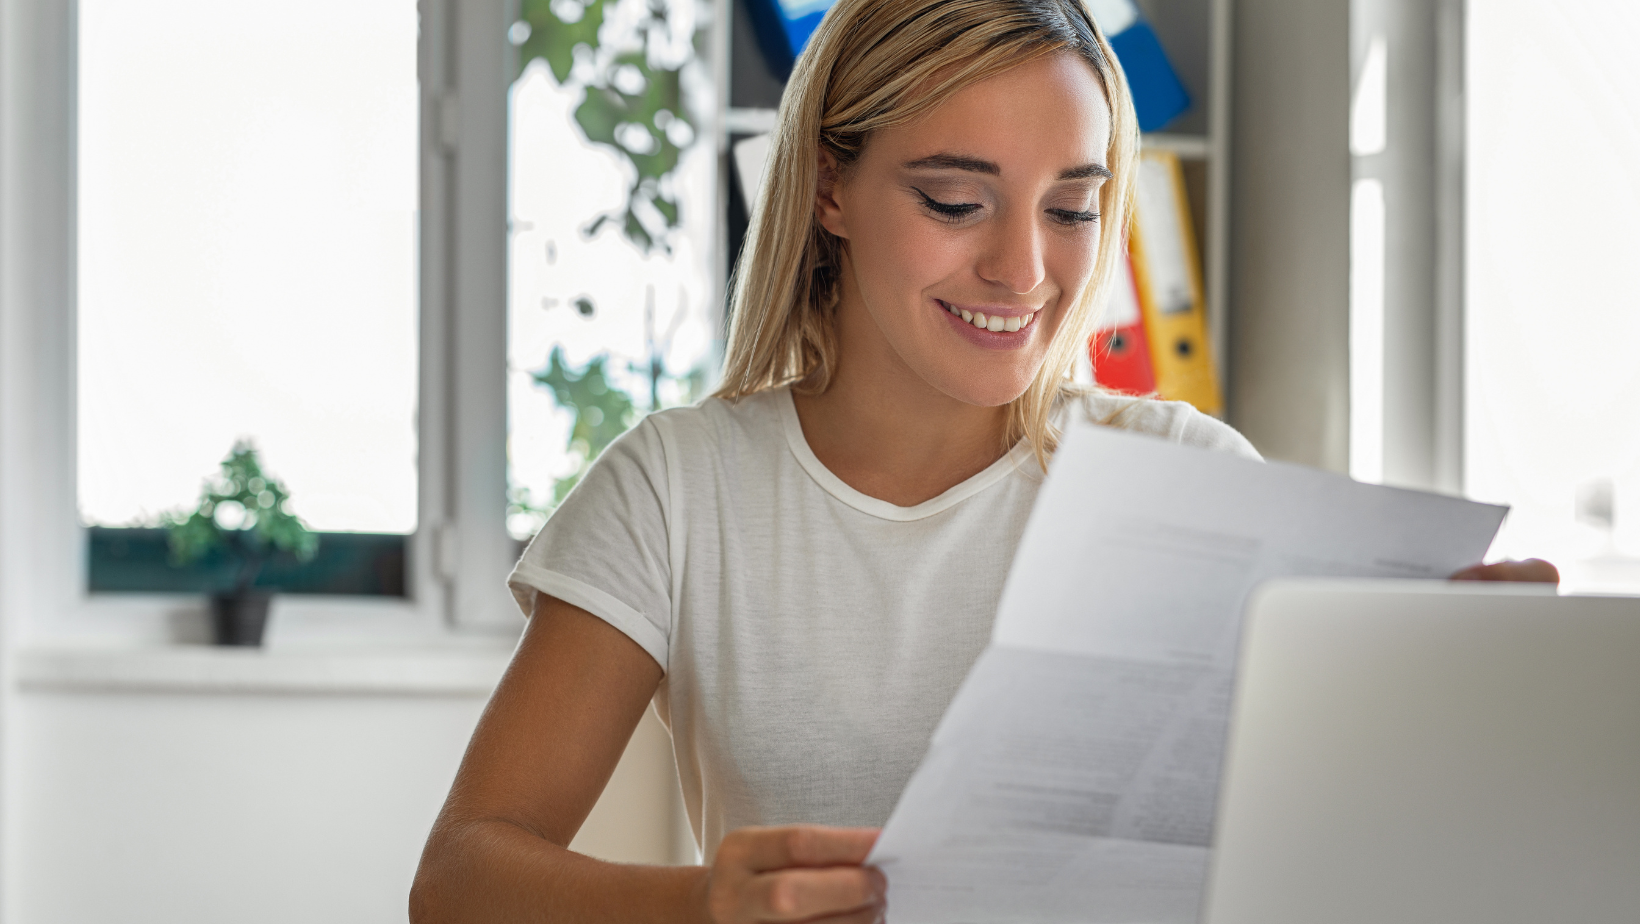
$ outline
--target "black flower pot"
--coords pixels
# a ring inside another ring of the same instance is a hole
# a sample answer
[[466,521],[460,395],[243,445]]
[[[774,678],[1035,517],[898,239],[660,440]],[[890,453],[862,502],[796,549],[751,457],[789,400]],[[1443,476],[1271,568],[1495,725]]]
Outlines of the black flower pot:
[[266,590],[249,589],[235,592],[214,594],[210,597],[215,644],[229,646],[261,646],[273,593]]

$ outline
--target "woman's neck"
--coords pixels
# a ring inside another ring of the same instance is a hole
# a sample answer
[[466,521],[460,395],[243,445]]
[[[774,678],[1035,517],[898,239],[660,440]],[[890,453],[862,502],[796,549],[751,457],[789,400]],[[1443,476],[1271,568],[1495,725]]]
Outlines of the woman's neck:
[[844,482],[862,493],[899,506],[912,506],[930,500],[987,468],[1008,451],[1004,443],[1008,407],[981,407],[961,402],[936,389],[905,365],[864,309],[847,297],[838,310],[839,362],[827,391],[817,395],[793,395],[803,434],[819,461]]

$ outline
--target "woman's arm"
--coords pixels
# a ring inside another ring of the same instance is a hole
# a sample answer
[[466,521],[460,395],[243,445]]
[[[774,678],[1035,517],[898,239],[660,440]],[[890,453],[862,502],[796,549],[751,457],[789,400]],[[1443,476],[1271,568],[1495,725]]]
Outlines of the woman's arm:
[[417,923],[474,921],[716,922],[810,920],[871,921],[880,916],[885,885],[879,872],[860,868],[876,832],[806,826],[736,831],[724,839],[712,868],[625,865],[599,861],[566,849],[607,782],[661,678],[661,667],[630,638],[584,610],[542,595],[512,661],[482,717],[427,844],[410,895],[410,918]]
[[476,728],[446,802],[432,830],[410,895],[410,917],[418,922],[539,920],[551,905],[561,909],[555,920],[677,921],[697,883],[699,870],[604,864],[566,849],[606,784],[661,677],[661,668],[634,641],[587,612],[542,594],[514,656]]

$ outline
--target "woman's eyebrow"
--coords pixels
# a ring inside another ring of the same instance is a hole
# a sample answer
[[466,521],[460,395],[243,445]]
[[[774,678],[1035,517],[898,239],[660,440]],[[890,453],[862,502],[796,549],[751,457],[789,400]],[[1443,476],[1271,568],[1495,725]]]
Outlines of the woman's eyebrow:
[[902,165],[904,169],[953,169],[1000,176],[1000,169],[996,163],[976,158],[944,153],[940,153],[908,162]]
[[1059,174],[1058,179],[1063,180],[1070,180],[1094,178],[1113,179],[1113,173],[1103,165],[1095,163],[1089,163],[1063,171]]
[[[940,153],[904,163],[903,169],[952,169],[998,176],[1001,171],[996,163],[977,158],[945,153]],[[1097,163],[1089,163],[1062,171],[1057,178],[1062,181],[1094,178],[1111,179],[1114,175],[1104,166]]]

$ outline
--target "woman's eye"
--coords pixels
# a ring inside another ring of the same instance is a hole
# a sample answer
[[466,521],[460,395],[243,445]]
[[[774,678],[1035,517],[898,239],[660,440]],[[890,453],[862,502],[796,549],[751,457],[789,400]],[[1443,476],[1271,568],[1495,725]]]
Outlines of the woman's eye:
[[946,220],[957,221],[979,210],[982,206],[976,203],[947,203],[936,200],[920,189],[912,187],[921,198],[924,206]]
[[1047,209],[1048,214],[1056,221],[1063,224],[1072,225],[1091,223],[1098,220],[1100,214],[1096,211],[1081,211],[1061,209]]

